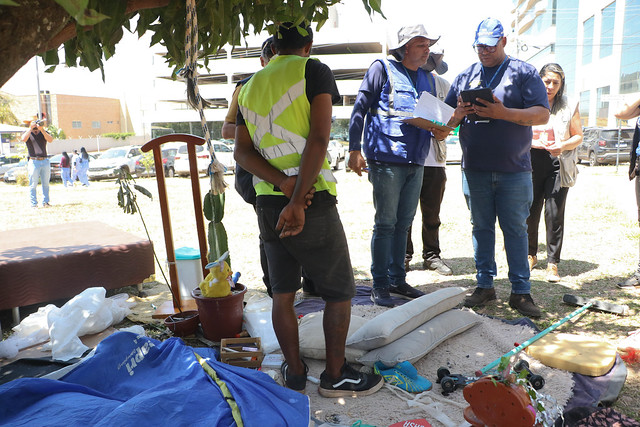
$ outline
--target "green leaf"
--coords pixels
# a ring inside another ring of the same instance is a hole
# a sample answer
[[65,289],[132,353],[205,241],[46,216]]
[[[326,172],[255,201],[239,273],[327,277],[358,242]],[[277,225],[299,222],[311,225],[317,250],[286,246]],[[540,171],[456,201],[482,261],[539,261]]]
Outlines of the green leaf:
[[0,6],[19,6],[19,3],[16,2],[12,0],[0,0]]
[[109,17],[100,13],[93,9],[88,9],[88,0],[56,0],[56,2],[62,6],[78,23],[79,25],[86,26],[92,26]]
[[134,188],[141,193],[146,196],[150,199],[153,200],[153,196],[151,192],[144,187],[140,185],[136,184],[134,184]]

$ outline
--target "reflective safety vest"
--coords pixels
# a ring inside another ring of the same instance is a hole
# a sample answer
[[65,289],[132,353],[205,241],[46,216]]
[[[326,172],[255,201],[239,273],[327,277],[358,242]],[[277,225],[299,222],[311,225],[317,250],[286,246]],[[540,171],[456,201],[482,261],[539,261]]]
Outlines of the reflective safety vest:
[[[242,88],[238,98],[239,106],[255,148],[270,164],[288,176],[298,175],[301,157],[305,147],[310,128],[310,105],[306,92],[305,67],[309,58],[292,55],[278,55],[271,60],[267,66],[255,74]],[[325,158],[319,175],[314,185],[317,191],[327,191],[336,197],[336,180],[332,172],[327,158]],[[257,195],[284,195],[281,191],[274,190],[274,185],[255,176],[253,182]]]
[[380,95],[379,101],[368,110],[364,132],[364,139],[363,150],[368,160],[392,163],[411,163],[423,165],[428,153],[430,145],[431,133],[403,122],[403,119],[412,117],[420,93],[433,90],[434,82],[425,71],[419,68],[417,74],[417,81],[415,86],[401,62],[386,59],[380,61],[383,65],[387,74],[387,80]]

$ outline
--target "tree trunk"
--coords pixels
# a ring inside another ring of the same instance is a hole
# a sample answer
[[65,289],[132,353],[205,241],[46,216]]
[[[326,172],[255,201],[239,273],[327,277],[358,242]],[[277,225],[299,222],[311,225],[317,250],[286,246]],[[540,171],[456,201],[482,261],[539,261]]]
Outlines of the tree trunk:
[[71,20],[69,14],[53,0],[18,0],[21,6],[0,6],[0,48],[2,65],[0,69],[0,88],[4,85],[13,75],[35,55],[43,52],[47,43],[63,29]]

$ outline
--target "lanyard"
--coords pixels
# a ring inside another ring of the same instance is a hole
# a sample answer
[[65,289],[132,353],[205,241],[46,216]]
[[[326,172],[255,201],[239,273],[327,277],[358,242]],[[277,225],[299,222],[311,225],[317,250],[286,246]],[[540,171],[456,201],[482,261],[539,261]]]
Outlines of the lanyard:
[[[492,83],[496,77],[500,72],[505,64],[509,58],[509,56],[507,55],[497,70],[494,74],[489,82],[485,87],[490,88]],[[486,74],[485,69],[483,65],[481,65],[481,70],[483,83],[484,83]]]
[[[412,84],[413,88],[417,95],[417,81],[419,77],[418,70],[416,70],[416,82],[414,82],[404,64],[400,63],[402,66],[402,71],[407,77]],[[427,90],[430,94],[434,94],[432,92],[431,84],[429,80],[428,75],[430,73],[426,73],[427,75],[426,82],[427,86]]]

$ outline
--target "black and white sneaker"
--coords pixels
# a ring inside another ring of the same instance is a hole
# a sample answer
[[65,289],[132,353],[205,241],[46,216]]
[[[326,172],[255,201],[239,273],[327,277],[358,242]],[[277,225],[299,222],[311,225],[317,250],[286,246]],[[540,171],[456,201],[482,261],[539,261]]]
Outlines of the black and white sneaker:
[[288,374],[289,366],[285,360],[282,364],[280,369],[285,387],[300,392],[304,392],[307,380],[307,376],[309,368],[303,360],[302,363],[304,365],[305,373],[301,375]]
[[352,396],[354,397],[371,395],[380,389],[384,384],[384,380],[381,375],[359,372],[345,362],[341,370],[342,374],[339,378],[333,379],[329,378],[325,371],[321,374],[320,379],[319,394],[325,397],[345,397]]

